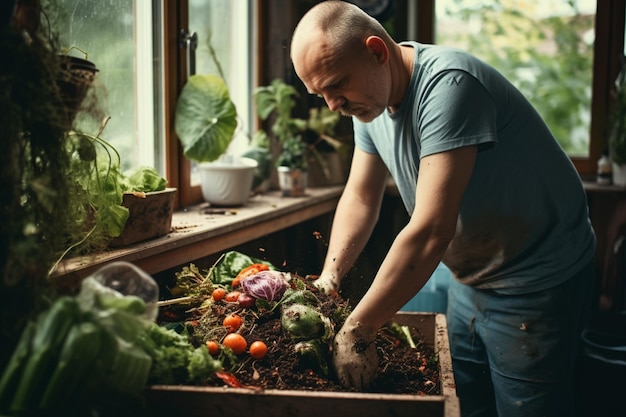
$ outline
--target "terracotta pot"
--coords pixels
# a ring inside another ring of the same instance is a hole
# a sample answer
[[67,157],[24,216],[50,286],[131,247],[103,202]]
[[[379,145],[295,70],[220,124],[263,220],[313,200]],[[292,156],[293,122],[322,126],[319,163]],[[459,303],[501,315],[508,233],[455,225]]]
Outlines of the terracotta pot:
[[123,201],[122,205],[129,209],[130,214],[123,231],[121,235],[113,239],[109,244],[110,247],[121,247],[162,236],[168,234],[171,230],[171,226],[177,189],[175,188],[168,188],[162,191],[149,192],[144,194],[125,193],[123,197]]

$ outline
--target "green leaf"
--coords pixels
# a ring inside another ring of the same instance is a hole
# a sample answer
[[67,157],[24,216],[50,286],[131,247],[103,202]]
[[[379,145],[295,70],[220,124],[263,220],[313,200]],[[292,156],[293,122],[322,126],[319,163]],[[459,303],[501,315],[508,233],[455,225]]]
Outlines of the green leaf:
[[186,158],[200,162],[208,162],[216,160],[226,151],[232,140],[237,124],[237,114],[235,105],[230,98],[228,89],[223,79],[215,75],[192,75],[182,90],[177,103],[175,113],[175,130],[183,146],[184,154]]
[[258,115],[262,120],[266,120],[269,116],[277,107],[277,103],[274,92],[273,88],[270,86],[263,86],[261,87],[257,87],[253,92],[257,108]]
[[272,269],[276,268],[270,263],[254,257],[252,257],[237,251],[230,251],[225,253],[223,257],[213,270],[211,278],[212,282],[216,284],[230,284],[241,270],[254,263],[263,263],[268,265]]
[[119,237],[124,228],[130,213],[128,208],[120,205],[112,205],[100,208],[97,214],[100,223],[105,231],[106,230],[109,236],[114,237]]
[[167,184],[167,180],[161,176],[154,167],[141,166],[127,178],[129,189],[133,191],[148,192],[160,191],[165,190]]

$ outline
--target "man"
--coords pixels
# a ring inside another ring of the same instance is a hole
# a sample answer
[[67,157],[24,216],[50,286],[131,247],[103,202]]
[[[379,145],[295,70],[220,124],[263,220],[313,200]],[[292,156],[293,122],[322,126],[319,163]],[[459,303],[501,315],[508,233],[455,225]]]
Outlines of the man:
[[335,215],[326,259],[317,286],[326,291],[336,290],[366,244],[378,217],[389,171],[393,177],[411,218],[392,244],[369,289],[356,306],[334,340],[333,363],[342,384],[363,389],[374,379],[377,367],[377,356],[373,342],[377,330],[422,288],[440,261],[446,264],[455,276],[449,292],[448,326],[457,391],[464,416],[562,416],[574,414],[573,374],[583,316],[593,285],[594,234],[589,221],[584,191],[578,174],[536,111],[507,80],[492,68],[461,51],[413,42],[395,43],[378,22],[350,3],[330,0],[314,6],[301,20],[293,33],[291,56],[295,70],[310,93],[323,96],[330,109],[353,117],[355,146],[351,171]]

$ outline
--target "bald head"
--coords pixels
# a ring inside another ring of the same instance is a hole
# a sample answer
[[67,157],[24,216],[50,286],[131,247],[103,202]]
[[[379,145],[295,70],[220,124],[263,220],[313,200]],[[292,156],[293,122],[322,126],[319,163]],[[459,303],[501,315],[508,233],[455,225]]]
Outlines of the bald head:
[[398,47],[379,22],[368,15],[356,6],[348,2],[327,0],[318,4],[306,13],[297,26],[292,37],[291,56],[295,71],[309,92],[323,97],[331,110],[340,112],[345,115],[354,116],[363,121],[370,121],[384,111],[391,97],[392,79],[392,68],[401,64],[391,59],[398,56]]
[[334,54],[342,54],[347,51],[355,52],[361,49],[365,49],[364,40],[369,36],[378,36],[390,45],[393,41],[379,22],[367,14],[354,4],[343,1],[328,0],[317,4],[306,13],[295,28],[292,39],[291,48],[291,54],[292,60],[297,59],[298,53],[316,45],[331,49]]

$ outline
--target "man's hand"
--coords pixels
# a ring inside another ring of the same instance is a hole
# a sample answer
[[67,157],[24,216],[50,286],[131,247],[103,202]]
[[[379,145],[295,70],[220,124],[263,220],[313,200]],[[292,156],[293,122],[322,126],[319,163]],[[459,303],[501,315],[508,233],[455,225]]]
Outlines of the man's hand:
[[335,275],[323,271],[321,275],[314,282],[313,280],[313,285],[321,291],[328,294],[335,293],[339,290],[339,281]]
[[347,388],[363,389],[368,387],[376,377],[378,366],[378,358],[375,343],[376,330],[367,328],[360,323],[349,318],[334,338],[333,347],[333,364],[340,383]]

